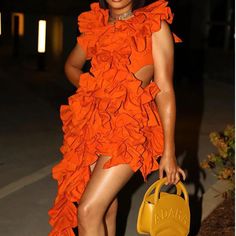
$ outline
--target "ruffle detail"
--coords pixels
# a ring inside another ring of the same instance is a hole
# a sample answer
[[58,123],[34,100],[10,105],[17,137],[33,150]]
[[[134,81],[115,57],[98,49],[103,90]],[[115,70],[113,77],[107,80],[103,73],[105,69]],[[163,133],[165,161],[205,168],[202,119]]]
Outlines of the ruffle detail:
[[[151,37],[151,34],[160,30],[161,26],[161,21],[164,20],[169,24],[172,24],[174,16],[171,9],[168,5],[168,1],[164,0],[159,0],[147,6],[138,9],[133,12],[134,16],[127,20],[119,20],[115,22],[114,26],[108,23],[109,10],[100,8],[98,1],[90,5],[91,10],[86,12],[81,13],[78,17],[78,27],[80,32],[82,33],[77,39],[78,42],[87,54],[89,60],[95,53],[95,49],[94,47],[97,41],[104,32],[109,31],[113,26],[117,30],[121,32],[127,31],[128,35],[132,36],[138,51],[142,51],[146,48],[145,45],[146,37]],[[182,41],[176,34],[172,32],[174,42],[178,43]]]
[[[168,24],[172,24],[174,16],[174,15],[171,10],[171,9],[168,5],[168,1],[164,0],[159,0],[157,1],[152,3],[147,6],[138,9],[133,12],[134,16],[127,21],[127,23],[131,27],[136,29],[136,31],[134,39],[136,42],[138,52],[139,51],[141,51],[145,49],[144,41],[145,37],[151,37],[151,34],[160,30],[161,28],[161,21],[165,20]],[[172,32],[173,38],[176,43],[182,42],[182,41],[176,34]]]
[[95,31],[102,27],[106,25],[108,20],[109,15],[107,11],[99,7],[99,3],[91,3],[90,6],[91,10],[86,12],[81,13],[78,17],[78,21],[79,31],[82,33],[90,33],[91,31]]
[[116,70],[110,70],[105,74],[114,80],[104,83],[102,77],[95,78],[88,73],[82,74],[80,82],[80,86],[76,93],[68,99],[68,105],[61,106],[61,118],[63,122],[64,141],[61,150],[64,157],[52,170],[53,178],[57,180],[58,184],[58,194],[53,208],[49,212],[50,218],[50,223],[53,229],[49,236],[74,236],[72,228],[78,226],[77,217],[77,211],[72,202],[79,202],[80,199],[90,177],[90,170],[89,166],[95,162],[98,158],[97,154],[109,155],[111,158],[105,163],[104,168],[108,168],[123,163],[129,164],[134,172],[140,169],[145,181],[147,176],[150,172],[158,169],[157,158],[161,155],[163,147],[163,136],[162,129],[156,107],[153,99],[159,91],[157,85],[153,82],[143,89],[140,85],[140,81],[136,79],[128,72]]
[[145,7],[138,9],[135,12],[134,10],[134,14],[139,22],[140,23],[144,23],[144,22],[148,25],[149,25],[151,33],[152,32],[156,32],[156,31],[160,30],[160,24],[161,20],[165,20],[167,23],[172,24],[173,18],[174,16],[172,12],[171,13],[171,9],[168,5],[168,1],[164,0],[159,0]]
[[108,19],[109,16],[108,11],[104,10],[99,7],[99,3],[91,3],[90,6],[91,10],[81,13],[78,17],[78,26],[79,32],[82,34],[77,37],[77,41],[82,48],[85,53],[87,57],[87,59],[91,59],[91,58],[94,54],[94,46],[97,40],[101,35],[105,29],[104,30],[104,26],[106,26]]

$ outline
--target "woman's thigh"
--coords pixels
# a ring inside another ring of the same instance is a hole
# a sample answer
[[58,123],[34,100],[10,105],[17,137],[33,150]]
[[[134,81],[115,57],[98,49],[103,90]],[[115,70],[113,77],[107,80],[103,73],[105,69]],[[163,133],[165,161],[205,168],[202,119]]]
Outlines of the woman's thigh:
[[120,164],[103,170],[104,163],[109,160],[110,156],[104,156],[100,155],[94,167],[91,177],[81,198],[80,203],[86,207],[91,208],[96,207],[97,212],[104,214],[110,203],[114,200],[118,193],[121,189],[128,181],[134,173],[130,166],[127,164]]

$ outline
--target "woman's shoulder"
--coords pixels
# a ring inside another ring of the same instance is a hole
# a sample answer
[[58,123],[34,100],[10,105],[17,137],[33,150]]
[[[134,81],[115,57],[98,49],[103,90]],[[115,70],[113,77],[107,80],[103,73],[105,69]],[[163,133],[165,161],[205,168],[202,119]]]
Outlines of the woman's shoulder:
[[[160,20],[166,20],[170,25],[172,22],[174,14],[171,12],[171,8],[168,5],[168,1],[166,0],[158,0],[156,1],[143,7],[137,9],[133,11],[134,17],[129,21],[128,19],[128,22],[132,22],[137,24],[141,24],[147,22],[152,24],[154,28],[160,24]],[[96,29],[96,28],[106,26],[108,21],[109,15],[109,11],[108,9],[104,9],[100,7],[99,2],[94,2],[90,4],[90,10],[81,13],[78,17],[78,22],[80,29],[81,32],[85,32],[89,30]]]
[[169,4],[168,0],[157,0],[153,2],[140,8],[134,11],[137,12],[150,13],[161,13],[171,8],[167,5]]
[[[135,28],[141,28],[143,33],[144,34],[148,34],[148,35],[158,31],[161,29],[161,21],[165,21],[169,24],[172,24],[174,16],[174,14],[171,9],[167,0],[157,0],[157,1],[138,9],[133,12],[134,14],[133,22],[132,23],[138,27]],[[182,42],[182,40],[173,33],[172,32],[174,39],[175,42]]]
[[95,30],[101,27],[105,26],[106,22],[108,19],[109,15],[108,10],[100,8],[99,2],[95,2],[90,4],[90,10],[83,12],[79,15],[78,16],[78,23],[79,31],[82,33],[89,32],[87,31]]
[[[116,21],[118,22],[114,26],[121,30],[127,29],[133,35],[141,35],[144,37],[152,33],[160,30],[161,26],[161,21],[164,20],[169,24],[171,24],[173,20],[174,15],[171,10],[171,9],[167,0],[158,0],[145,6],[137,9],[132,12],[134,16],[126,20]],[[78,17],[78,25],[79,31],[85,35],[90,35],[94,37],[99,37],[100,33],[107,29],[107,26],[111,26],[108,23],[109,13],[109,9],[104,9],[100,7],[99,2],[95,2],[90,4],[90,10],[81,13]],[[181,41],[175,34],[175,41]]]
[[173,20],[174,15],[171,10],[171,9],[167,0],[158,0],[148,5],[138,9],[134,11],[134,14],[140,23],[145,23],[150,26],[150,29],[152,32],[157,31],[160,29],[161,25],[161,20],[165,20],[167,23],[171,24]]

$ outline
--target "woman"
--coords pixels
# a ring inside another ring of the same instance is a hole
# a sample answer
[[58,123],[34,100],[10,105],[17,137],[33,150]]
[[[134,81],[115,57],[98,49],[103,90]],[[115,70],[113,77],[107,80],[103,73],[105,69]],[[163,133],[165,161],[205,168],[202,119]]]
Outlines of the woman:
[[[53,176],[58,182],[58,193],[53,208],[49,211],[50,223],[53,227],[50,236],[74,236],[77,227],[80,236],[114,236],[116,229],[117,195],[122,188],[136,171],[140,169],[145,182],[148,174],[159,169],[159,177],[162,178],[165,170],[169,184],[176,184],[180,179],[180,174],[186,179],[184,171],[177,164],[175,154],[174,134],[175,120],[175,100],[172,77],[173,71],[174,42],[182,41],[171,32],[168,24],[172,23],[173,16],[165,0],[160,0],[144,7],[144,0],[102,0],[98,3],[92,3],[90,11],[82,13],[78,18],[78,24],[81,34],[77,39],[77,44],[70,54],[65,64],[65,71],[68,78],[78,89],[74,95],[69,98],[69,104],[61,106],[61,118],[63,122],[64,140],[61,150],[64,159],[52,169]],[[90,72],[84,74],[81,70],[85,61],[91,59],[91,67]],[[160,164],[156,161],[160,159]]]

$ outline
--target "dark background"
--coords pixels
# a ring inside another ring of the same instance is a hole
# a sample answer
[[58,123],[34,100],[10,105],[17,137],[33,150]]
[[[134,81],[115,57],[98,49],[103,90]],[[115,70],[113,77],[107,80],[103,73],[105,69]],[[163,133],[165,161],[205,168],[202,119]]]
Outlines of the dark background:
[[[176,51],[180,50],[179,57],[177,63],[183,66],[176,66],[181,72],[181,76],[191,74],[192,70],[202,70],[205,76],[210,75],[216,78],[224,77],[224,79],[232,80],[234,72],[233,67],[234,43],[234,0],[200,0],[196,1],[192,0],[171,0],[170,5],[175,15],[173,26],[173,30],[183,39],[184,44],[178,47]],[[23,58],[30,58],[30,60],[34,60],[36,56],[37,42],[37,19],[48,19],[47,38],[47,59],[51,62],[56,59],[57,66],[59,61],[63,63],[65,59],[75,42],[77,33],[77,15],[81,12],[89,9],[89,4],[93,1],[74,1],[70,0],[66,1],[45,0],[37,1],[22,1],[12,0],[10,1],[2,0],[0,4],[2,11],[2,25],[1,47],[8,47],[8,50],[14,50],[14,39],[12,29],[11,15],[15,12],[20,12],[24,14],[25,27],[24,28],[24,35],[20,37],[17,49],[19,56]],[[53,49],[55,34],[52,29],[57,18],[63,26],[63,32],[57,40],[63,42],[63,49],[59,54]],[[146,1],[147,5],[153,1]]]

